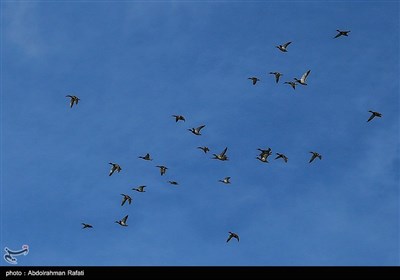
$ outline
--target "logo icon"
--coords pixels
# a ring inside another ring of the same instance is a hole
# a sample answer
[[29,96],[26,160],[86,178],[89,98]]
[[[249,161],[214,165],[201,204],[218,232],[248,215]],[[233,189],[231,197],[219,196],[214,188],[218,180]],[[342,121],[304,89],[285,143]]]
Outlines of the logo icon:
[[14,256],[24,255],[24,256],[28,254],[29,252],[29,246],[27,245],[23,245],[21,250],[16,251],[12,250],[8,249],[10,248],[5,247],[5,249],[4,249],[6,253],[4,255],[4,260],[10,264],[14,264],[13,265],[17,264],[17,260]]

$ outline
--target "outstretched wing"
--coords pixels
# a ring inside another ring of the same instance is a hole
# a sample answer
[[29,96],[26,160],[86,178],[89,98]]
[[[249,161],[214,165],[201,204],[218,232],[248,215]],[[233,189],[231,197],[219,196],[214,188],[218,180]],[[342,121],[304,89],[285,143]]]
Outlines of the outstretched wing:
[[201,132],[199,131],[205,127],[205,126],[206,125],[202,125],[197,128],[198,132]]
[[227,240],[226,242],[228,242],[232,239],[232,235],[230,235]]
[[309,71],[305,72],[301,78],[301,81],[304,83],[309,74],[311,70],[307,70]]
[[126,215],[122,220],[123,223],[127,223],[126,222],[128,218],[128,215]]
[[375,116],[375,114],[372,114],[367,121],[368,122],[372,120]]
[[313,154],[309,162],[310,163],[317,157],[316,154],[313,153]]
[[284,48],[285,48],[293,42],[290,41],[282,45]]
[[227,147],[226,147],[221,154],[222,158],[224,156],[227,151]]

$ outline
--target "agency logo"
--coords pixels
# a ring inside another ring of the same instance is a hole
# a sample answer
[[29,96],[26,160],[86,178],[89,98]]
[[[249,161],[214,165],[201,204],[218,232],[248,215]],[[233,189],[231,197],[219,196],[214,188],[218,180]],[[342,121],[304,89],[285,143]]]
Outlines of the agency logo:
[[17,259],[13,256],[26,255],[29,253],[29,246],[27,245],[23,245],[21,250],[16,251],[12,250],[8,249],[10,248],[5,247],[5,249],[4,249],[6,253],[4,255],[4,260],[10,264],[14,264],[13,265],[17,264]]

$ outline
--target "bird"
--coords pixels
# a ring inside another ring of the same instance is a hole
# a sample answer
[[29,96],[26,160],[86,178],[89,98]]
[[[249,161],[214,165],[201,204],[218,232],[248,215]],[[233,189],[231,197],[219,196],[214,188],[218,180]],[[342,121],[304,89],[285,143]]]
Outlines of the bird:
[[229,236],[226,242],[229,242],[232,238],[236,238],[239,243],[239,238],[238,234],[237,234],[233,232],[229,231]]
[[277,83],[278,83],[281,75],[282,76],[284,75],[278,72],[269,72],[269,74],[271,74],[275,75],[276,84]]
[[230,180],[231,177],[226,177],[222,180],[218,180],[218,181],[223,183],[226,184],[230,184],[231,183]]
[[259,156],[264,156],[266,155],[267,157],[272,154],[271,148],[266,149],[262,149],[258,148],[257,150],[261,151],[260,152]]
[[194,134],[197,135],[201,135],[200,131],[206,126],[204,125],[202,125],[196,128],[187,129],[190,131]]
[[165,174],[167,169],[169,169],[165,166],[161,166],[163,165],[159,166],[161,165],[157,165],[156,168],[157,166],[160,170],[161,176]]
[[371,114],[371,115],[367,121],[368,122],[372,120],[373,118],[378,117],[382,117],[382,114],[381,113],[369,110],[369,111]]
[[185,121],[185,117],[181,115],[172,115],[172,117],[175,117],[175,121],[178,122],[179,120],[184,121]]
[[111,163],[111,162],[108,164],[112,165],[110,172],[109,171],[109,176],[111,176],[116,170],[118,173],[122,170],[120,166],[120,165],[116,163]]
[[75,102],[76,106],[77,105],[80,99],[76,96],[74,95],[68,95],[65,97],[69,97],[70,99],[70,108],[72,108]]
[[203,150],[204,153],[208,153],[206,152],[210,151],[208,147],[206,146],[202,146],[204,147],[196,147],[199,149]]
[[149,153],[148,153],[144,156],[140,156],[137,158],[140,158],[146,160],[152,161],[153,159],[152,160]]
[[128,216],[127,214],[122,220],[116,221],[114,222],[117,223],[122,226],[128,226],[127,222]]
[[255,85],[256,85],[257,82],[261,80],[260,79],[256,77],[249,77],[248,79],[252,80],[252,84]]
[[80,223],[83,225],[82,229],[89,228],[93,228],[93,226],[89,224],[84,223]]
[[351,31],[347,31],[335,30],[339,33],[333,38],[337,38],[341,36],[348,36],[348,33]]
[[141,186],[140,186],[136,188],[132,188],[132,190],[134,190],[138,192],[145,192],[144,188],[147,187],[143,185]]
[[280,51],[284,52],[287,52],[287,47],[293,42],[288,41],[290,42],[284,43],[286,44],[276,46],[276,49],[277,47]]
[[120,194],[124,197],[123,198],[121,205],[122,206],[124,205],[127,200],[129,204],[131,204],[132,200],[132,198],[128,195],[124,194]]
[[257,156],[256,159],[260,160],[260,161],[265,163],[269,163],[267,158],[269,157],[265,154],[263,155]]
[[277,155],[278,156],[274,159],[277,159],[282,158],[285,162],[286,164],[288,161],[288,157],[285,155],[280,153],[276,153]]
[[288,82],[284,82],[284,84],[288,84],[292,86],[291,87],[295,90],[297,83],[290,81]]
[[316,158],[318,157],[321,161],[322,157],[319,153],[310,151],[311,154],[312,152],[312,156],[309,162],[310,163]]
[[307,85],[306,83],[306,79],[308,76],[311,70],[309,70],[303,74],[300,80],[296,78],[293,79],[298,83],[302,85]]
[[179,184],[175,181],[169,181],[167,182],[173,185],[177,185]]
[[217,159],[223,161],[224,161],[228,160],[228,156],[227,158],[226,153],[228,148],[227,147],[219,154],[213,154],[214,158],[212,159]]

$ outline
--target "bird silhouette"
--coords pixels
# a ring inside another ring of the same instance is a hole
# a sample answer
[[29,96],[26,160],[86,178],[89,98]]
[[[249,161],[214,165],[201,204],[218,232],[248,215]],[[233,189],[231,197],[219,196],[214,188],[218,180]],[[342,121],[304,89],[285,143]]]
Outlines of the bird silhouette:
[[256,85],[257,82],[261,80],[260,79],[256,77],[249,77],[248,79],[252,80],[252,84],[255,85]]
[[341,36],[348,36],[348,33],[351,31],[347,31],[335,30],[339,33],[333,38],[337,38]]
[[127,214],[122,220],[116,221],[114,222],[117,223],[122,226],[128,226],[127,222],[128,216]]
[[175,117],[175,121],[178,122],[179,120],[184,121],[185,121],[185,117],[181,115],[172,115],[172,117]]
[[225,242],[229,242],[232,238],[236,238],[239,243],[239,238],[238,234],[237,234],[233,232],[229,231],[229,235],[227,241]]
[[112,165],[111,170],[110,168],[109,176],[111,176],[116,170],[118,173],[122,170],[119,164],[115,163],[111,163],[111,162],[108,164]]
[[76,96],[74,95],[68,95],[65,97],[69,97],[70,99],[70,108],[72,108],[75,102],[76,106],[77,105],[80,99]]
[[132,188],[132,190],[134,190],[138,192],[145,192],[144,188],[147,187],[143,185],[141,186],[140,186],[136,188]]
[[309,152],[312,153],[312,156],[309,162],[310,164],[313,160],[314,161],[315,158],[319,158],[321,161],[322,157],[319,153],[315,152],[311,152],[313,151]]
[[132,200],[132,198],[128,195],[124,194],[120,194],[124,197],[123,198],[121,205],[122,206],[124,205],[127,200],[129,204],[131,204]]
[[287,48],[292,42],[291,43],[290,41],[286,43],[281,45],[276,46],[276,48],[280,49],[279,50],[283,52],[287,52]]
[[369,111],[371,114],[371,115],[367,121],[368,122],[369,122],[376,117],[382,117],[382,114],[381,113],[369,110]]
[[197,135],[201,135],[200,131],[206,126],[204,125],[202,125],[196,128],[187,129],[190,131],[194,134]]
[[80,223],[83,225],[82,229],[91,228],[93,228],[93,226],[89,224],[84,223]]

